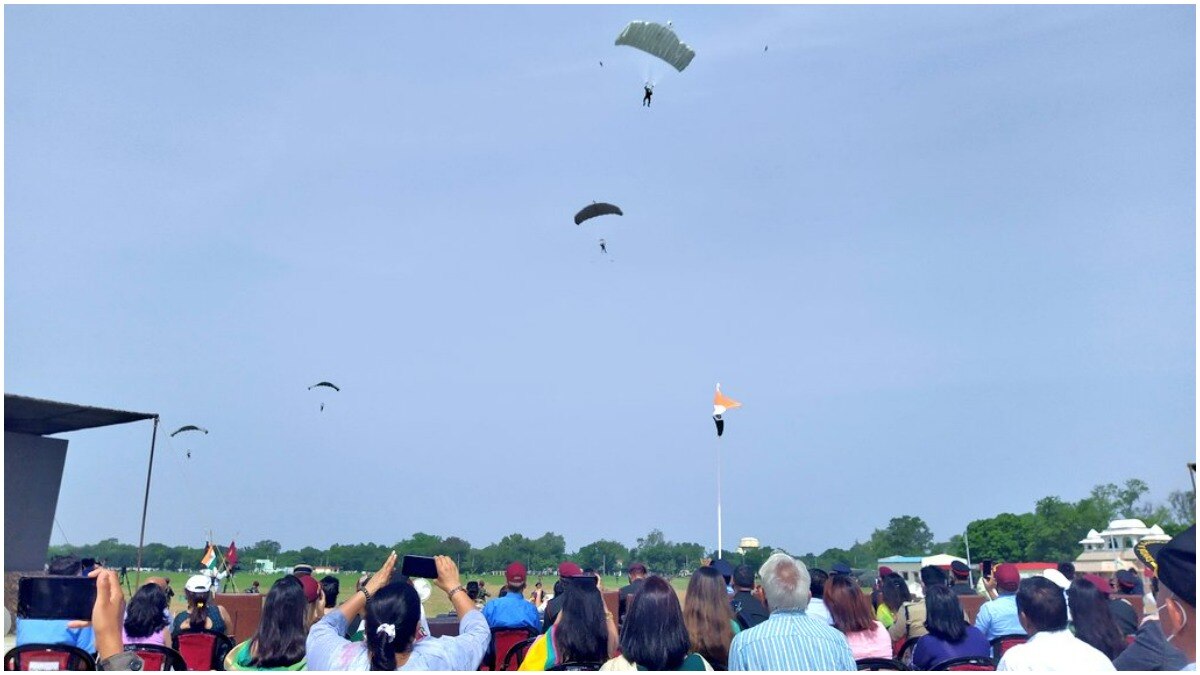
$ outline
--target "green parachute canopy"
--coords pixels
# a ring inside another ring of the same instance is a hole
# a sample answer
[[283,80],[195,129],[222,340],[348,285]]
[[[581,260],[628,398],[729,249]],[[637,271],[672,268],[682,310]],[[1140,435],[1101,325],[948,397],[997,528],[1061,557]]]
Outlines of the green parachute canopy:
[[670,28],[656,23],[640,21],[635,21],[628,24],[616,39],[615,44],[633,47],[662,59],[681,72],[687,67],[695,56],[695,52],[686,44],[682,42]]

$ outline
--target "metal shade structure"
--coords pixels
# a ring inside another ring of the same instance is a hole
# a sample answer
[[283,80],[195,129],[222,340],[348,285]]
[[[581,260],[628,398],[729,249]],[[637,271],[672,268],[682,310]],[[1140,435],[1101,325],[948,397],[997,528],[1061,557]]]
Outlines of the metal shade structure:
[[154,420],[139,542],[138,564],[140,568],[151,474],[159,416],[153,413],[144,413],[67,403],[5,393],[5,570],[24,571],[40,570],[45,560],[60,488],[68,441],[50,436],[77,431],[148,420]]

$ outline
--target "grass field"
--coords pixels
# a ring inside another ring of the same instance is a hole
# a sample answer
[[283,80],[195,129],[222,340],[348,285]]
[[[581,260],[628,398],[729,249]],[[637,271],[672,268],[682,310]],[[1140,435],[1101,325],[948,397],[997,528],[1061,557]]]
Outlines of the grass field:
[[[168,577],[175,594],[170,607],[172,614],[186,610],[186,600],[183,591],[186,580],[196,572],[141,572],[143,582],[150,577]],[[237,592],[244,592],[255,580],[259,581],[261,590],[265,594],[274,582],[284,575],[280,573],[270,574],[255,574],[242,572],[235,576]],[[426,616],[435,616],[450,611],[451,605],[445,594],[435,587],[425,606]],[[504,575],[466,575],[461,578],[463,585],[472,580],[484,582],[492,600],[504,583]],[[340,581],[339,603],[349,597],[355,590],[356,583],[360,575],[356,573],[343,573],[335,575]],[[552,593],[556,576],[544,577],[530,577],[527,585],[526,598],[537,581],[541,581],[548,593]],[[629,582],[625,577],[615,577],[610,575],[603,578],[602,583],[605,590],[615,590]],[[670,580],[682,600],[688,578],[676,578]],[[129,586],[136,591],[137,573],[129,572]],[[222,585],[222,592],[233,592],[226,580]],[[325,575],[315,575],[319,579]]]

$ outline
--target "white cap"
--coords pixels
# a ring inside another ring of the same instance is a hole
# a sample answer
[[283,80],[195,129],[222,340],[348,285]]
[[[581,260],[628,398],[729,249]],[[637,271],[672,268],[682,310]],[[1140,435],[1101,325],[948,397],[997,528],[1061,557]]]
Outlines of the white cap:
[[206,593],[210,591],[212,586],[212,581],[210,577],[202,574],[198,574],[190,577],[185,584],[185,590],[195,593]]
[[1060,572],[1056,569],[1047,569],[1042,572],[1042,576],[1064,590],[1068,589],[1070,585],[1070,581]]

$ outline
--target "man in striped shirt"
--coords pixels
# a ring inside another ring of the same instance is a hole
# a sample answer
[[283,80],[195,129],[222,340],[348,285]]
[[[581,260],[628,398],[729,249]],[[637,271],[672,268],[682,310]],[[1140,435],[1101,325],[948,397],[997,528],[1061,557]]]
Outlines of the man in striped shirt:
[[775,553],[764,563],[759,572],[763,582],[764,595],[770,618],[756,627],[743,631],[734,637],[729,654],[729,671],[761,670],[854,671],[858,669],[844,634],[825,623],[808,616],[805,611],[811,598],[810,576],[804,564],[783,553]]

